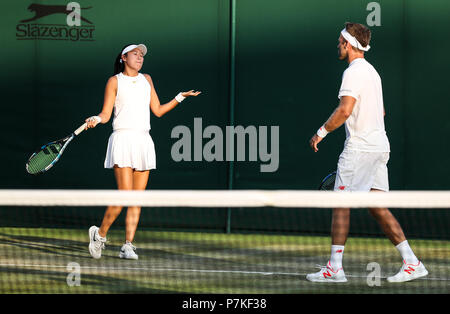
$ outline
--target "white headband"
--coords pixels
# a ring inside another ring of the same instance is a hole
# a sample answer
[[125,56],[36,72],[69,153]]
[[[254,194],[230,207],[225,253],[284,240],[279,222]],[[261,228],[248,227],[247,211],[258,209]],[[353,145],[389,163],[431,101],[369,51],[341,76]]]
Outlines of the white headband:
[[[122,56],[130,51],[134,50],[136,48],[140,48],[144,56],[146,55],[147,51],[147,47],[143,44],[136,45],[135,44],[131,45],[130,45],[124,48],[121,54]],[[124,60],[120,59],[120,63],[124,62],[122,61]]]
[[344,28],[341,32],[342,36],[354,47],[363,51],[367,51],[370,49],[370,45],[368,45],[365,47],[362,46],[357,39],[353,36]]

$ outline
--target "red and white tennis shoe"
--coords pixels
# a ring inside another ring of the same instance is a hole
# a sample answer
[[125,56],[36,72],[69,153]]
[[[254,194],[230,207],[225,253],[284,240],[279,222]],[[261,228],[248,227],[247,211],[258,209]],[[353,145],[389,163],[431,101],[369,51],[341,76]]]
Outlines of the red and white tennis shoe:
[[327,266],[319,266],[320,270],[319,272],[315,273],[307,274],[306,279],[312,282],[333,282],[338,283],[347,282],[343,268],[340,268],[336,270],[334,270],[331,266],[330,261],[329,263],[328,261]]
[[404,282],[413,280],[428,275],[428,272],[424,265],[420,261],[416,264],[408,264],[404,261],[403,260],[403,264],[399,272],[395,275],[387,278],[388,283],[389,282]]

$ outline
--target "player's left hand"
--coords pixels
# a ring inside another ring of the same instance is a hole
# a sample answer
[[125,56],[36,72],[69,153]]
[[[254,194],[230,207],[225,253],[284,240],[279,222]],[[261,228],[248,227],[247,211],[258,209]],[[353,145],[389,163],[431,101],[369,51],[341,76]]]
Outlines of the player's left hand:
[[195,96],[199,95],[202,92],[198,91],[191,90],[187,92],[182,92],[182,96],[184,97]]
[[323,138],[317,135],[317,134],[313,134],[315,135],[310,139],[310,145],[314,152],[317,152],[318,150],[318,149],[317,145],[321,142]]

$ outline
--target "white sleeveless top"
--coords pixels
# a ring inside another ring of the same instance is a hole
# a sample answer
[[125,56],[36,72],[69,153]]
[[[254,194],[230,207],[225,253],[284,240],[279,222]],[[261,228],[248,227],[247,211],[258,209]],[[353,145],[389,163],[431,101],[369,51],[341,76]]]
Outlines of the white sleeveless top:
[[128,129],[146,131],[150,131],[150,113],[151,87],[144,75],[140,73],[134,77],[127,76],[122,73],[116,75],[118,84],[117,89],[117,93],[114,106],[113,130]]

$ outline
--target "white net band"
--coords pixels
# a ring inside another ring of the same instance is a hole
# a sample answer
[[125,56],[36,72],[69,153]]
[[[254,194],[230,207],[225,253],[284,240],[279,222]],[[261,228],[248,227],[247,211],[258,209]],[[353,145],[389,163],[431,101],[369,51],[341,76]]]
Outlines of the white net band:
[[0,190],[0,206],[131,206],[154,207],[276,207],[295,208],[299,207],[312,208],[378,208],[382,207],[395,208],[450,208],[450,191],[392,191],[387,193],[377,192],[370,193],[364,192],[340,192],[318,191],[282,190],[157,190],[135,191],[100,190]]

